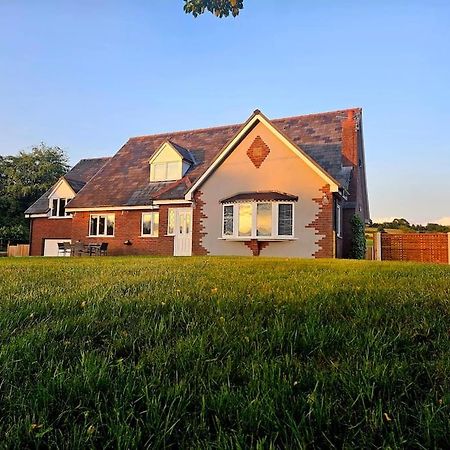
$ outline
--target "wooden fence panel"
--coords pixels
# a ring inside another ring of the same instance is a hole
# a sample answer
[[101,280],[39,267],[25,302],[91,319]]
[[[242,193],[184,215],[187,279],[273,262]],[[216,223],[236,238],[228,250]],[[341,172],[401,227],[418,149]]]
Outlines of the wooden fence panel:
[[381,251],[383,260],[413,261],[424,262],[442,263],[449,264],[449,235],[446,233],[416,233],[394,234],[381,233]]
[[30,248],[29,244],[20,244],[16,245],[8,245],[7,251],[7,255],[8,257],[17,256],[29,256],[29,248]]

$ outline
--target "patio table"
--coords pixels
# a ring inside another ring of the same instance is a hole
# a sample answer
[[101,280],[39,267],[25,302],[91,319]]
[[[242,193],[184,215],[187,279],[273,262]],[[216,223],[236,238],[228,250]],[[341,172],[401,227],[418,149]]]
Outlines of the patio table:
[[89,256],[96,256],[99,252],[101,244],[97,243],[88,243],[90,244],[85,244],[86,252],[87,254],[88,252]]

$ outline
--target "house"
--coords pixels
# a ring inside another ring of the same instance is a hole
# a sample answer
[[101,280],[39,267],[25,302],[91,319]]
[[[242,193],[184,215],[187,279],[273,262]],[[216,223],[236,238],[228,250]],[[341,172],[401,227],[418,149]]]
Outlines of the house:
[[352,236],[350,220],[357,213],[365,222],[369,220],[362,128],[362,110],[358,108],[271,120],[257,110],[242,124],[160,134],[131,138],[113,157],[94,160],[82,160],[48,192],[25,212],[31,220],[31,255],[54,255],[56,242],[67,241],[89,243],[107,242],[109,255],[137,254],[170,255],[248,255],[340,258],[349,255]]
[[72,226],[72,215],[66,211],[66,206],[70,200],[74,198],[78,193],[95,174],[108,162],[110,158],[95,158],[93,159],[83,159],[79,162],[64,176],[60,178],[56,184],[45,193],[32,205],[25,212],[25,216],[30,218],[30,255],[35,255],[56,256],[58,253],[58,242],[71,242]]

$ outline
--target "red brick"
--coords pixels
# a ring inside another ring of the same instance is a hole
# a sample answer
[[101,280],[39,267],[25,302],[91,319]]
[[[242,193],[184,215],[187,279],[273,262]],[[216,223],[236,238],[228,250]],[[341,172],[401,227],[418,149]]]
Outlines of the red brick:
[[334,205],[332,193],[330,191],[330,185],[326,183],[320,190],[323,195],[313,199],[319,206],[319,210],[314,221],[305,227],[308,228],[313,228],[318,237],[315,243],[319,245],[319,249],[313,254],[311,256],[318,258],[334,258],[334,238],[333,221]]
[[44,249],[44,239],[70,239],[72,231],[72,219],[68,218],[61,219],[35,218],[31,220],[30,226],[31,234],[30,256],[42,256]]

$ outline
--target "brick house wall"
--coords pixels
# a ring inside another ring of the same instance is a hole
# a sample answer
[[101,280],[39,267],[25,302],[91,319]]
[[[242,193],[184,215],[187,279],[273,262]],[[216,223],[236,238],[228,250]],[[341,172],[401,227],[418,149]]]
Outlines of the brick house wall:
[[[72,242],[79,241],[86,243],[96,243],[103,242],[108,243],[108,255],[173,255],[173,236],[166,236],[167,228],[167,216],[168,208],[164,207],[160,209],[159,226],[159,237],[141,237],[141,221],[143,212],[149,212],[144,210],[112,211],[92,212],[92,214],[115,214],[115,223],[114,236],[107,236],[89,237],[89,224],[91,212],[77,212],[73,214],[72,238]],[[127,240],[131,242],[131,245],[126,245]]]
[[61,219],[41,218],[31,219],[30,228],[30,256],[42,256],[44,249],[44,239],[70,239],[72,232],[72,219],[68,218]]
[[[188,204],[180,204],[178,205],[160,205],[159,210],[159,232],[158,237],[141,237],[141,227],[142,213],[149,212],[149,210],[101,211],[101,213],[97,212],[78,212],[74,213],[73,218],[72,233],[71,237],[73,242],[78,241],[85,243],[91,243],[108,242],[108,255],[154,255],[169,256],[173,255],[174,245],[174,236],[167,236],[168,214],[169,208],[185,208],[191,206]],[[115,214],[115,225],[114,236],[110,237],[105,236],[93,237],[89,237],[89,222],[91,214]],[[201,213],[201,207],[196,211],[194,208],[194,213],[193,222],[194,226],[193,239],[193,254],[199,255],[206,254],[200,243],[200,235],[196,226],[196,216]],[[126,241],[131,241],[130,245],[125,244]]]

